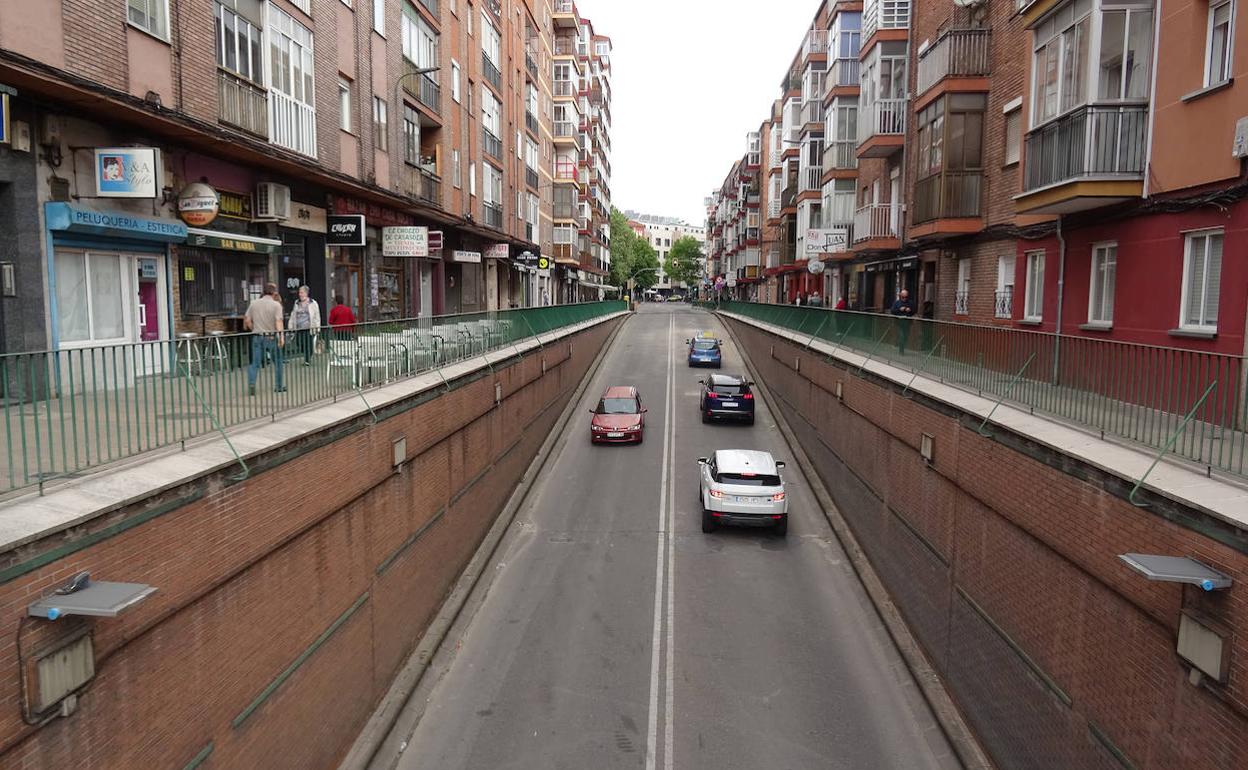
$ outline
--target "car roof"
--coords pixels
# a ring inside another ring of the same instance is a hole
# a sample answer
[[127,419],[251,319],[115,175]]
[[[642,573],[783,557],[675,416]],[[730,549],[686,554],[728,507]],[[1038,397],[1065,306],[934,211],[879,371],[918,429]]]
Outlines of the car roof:
[[756,450],[727,449],[729,450],[717,450],[715,454],[715,461],[717,469],[720,473],[750,473],[772,475],[777,473],[775,462],[769,452]]
[[713,386],[726,385],[744,385],[746,381],[745,377],[741,375],[727,374],[713,374],[709,376],[708,384]]
[[633,386],[624,386],[618,385],[616,386],[609,386],[603,394],[602,398],[627,398],[636,396],[636,388]]

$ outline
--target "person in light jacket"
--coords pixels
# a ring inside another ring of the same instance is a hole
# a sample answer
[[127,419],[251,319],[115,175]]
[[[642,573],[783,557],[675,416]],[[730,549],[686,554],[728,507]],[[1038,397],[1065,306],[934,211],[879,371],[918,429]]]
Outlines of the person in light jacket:
[[288,328],[294,331],[296,350],[303,355],[305,366],[310,366],[315,343],[315,336],[321,324],[321,317],[318,303],[310,297],[310,289],[305,285],[298,288],[298,297],[290,314]]

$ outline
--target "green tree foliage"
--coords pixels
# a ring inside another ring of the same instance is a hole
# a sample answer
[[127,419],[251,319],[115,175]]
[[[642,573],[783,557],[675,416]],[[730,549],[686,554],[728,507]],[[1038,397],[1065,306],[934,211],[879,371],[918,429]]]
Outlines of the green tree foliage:
[[704,261],[704,256],[697,240],[690,236],[682,236],[672,246],[665,261],[664,270],[672,282],[682,282],[689,286],[696,286],[700,273],[700,268]]
[[[641,290],[651,287],[657,280],[658,257],[655,251],[646,240],[634,232],[626,216],[617,209],[612,208],[610,219],[611,254],[610,283],[626,291],[629,277],[635,275],[635,285]],[[644,268],[653,268],[643,272],[637,273]]]

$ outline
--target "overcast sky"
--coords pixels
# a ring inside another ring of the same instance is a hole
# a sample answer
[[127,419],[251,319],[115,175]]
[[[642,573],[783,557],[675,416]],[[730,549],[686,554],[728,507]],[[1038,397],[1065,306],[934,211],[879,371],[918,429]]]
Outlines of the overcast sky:
[[609,35],[613,41],[612,68],[611,192],[613,205],[622,210],[683,218],[698,226],[705,221],[704,197],[720,186],[732,163],[746,152],[746,133],[759,127],[780,92],[780,84],[818,7],[818,0],[577,0],[578,11],[593,22],[595,33]]

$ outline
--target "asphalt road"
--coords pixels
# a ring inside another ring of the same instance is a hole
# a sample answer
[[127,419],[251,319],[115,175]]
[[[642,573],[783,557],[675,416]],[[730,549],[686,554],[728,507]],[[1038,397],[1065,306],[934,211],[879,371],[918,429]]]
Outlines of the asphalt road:
[[[397,764],[403,770],[598,768],[955,768],[959,765],[793,462],[786,472],[791,521],[787,539],[753,529],[723,529],[709,536],[700,532],[696,459],[720,448],[764,449],[787,461],[787,448],[765,404],[759,403],[755,427],[700,424],[697,402],[699,371],[686,368],[684,340],[705,327],[724,332],[710,314],[675,304],[645,306],[623,327],[584,398],[587,411],[608,384],[635,384],[648,408],[645,442],[638,446],[590,446],[587,413],[577,413],[495,555],[493,579],[472,598],[413,697],[425,707]],[[743,371],[741,356],[726,340],[724,373]]]

